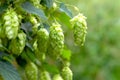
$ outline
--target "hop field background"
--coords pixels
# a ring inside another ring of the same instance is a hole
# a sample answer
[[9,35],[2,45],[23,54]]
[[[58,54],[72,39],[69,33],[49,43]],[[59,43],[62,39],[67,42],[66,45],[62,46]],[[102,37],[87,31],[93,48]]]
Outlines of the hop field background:
[[[118,0],[112,1],[114,0],[61,0],[63,1],[69,3],[67,4],[72,4],[77,6],[84,14],[87,17],[88,29],[85,45],[86,46],[80,47],[75,47],[77,48],[71,47],[73,45],[69,43],[71,42],[69,41],[68,42],[69,47],[73,50],[72,60],[71,58],[71,60],[72,64],[71,64],[74,75],[74,80],[119,80],[120,78],[120,39],[119,35],[120,33],[120,10],[119,12],[120,6],[120,1]],[[71,35],[67,35],[69,36]],[[67,37],[69,38],[71,37]]]

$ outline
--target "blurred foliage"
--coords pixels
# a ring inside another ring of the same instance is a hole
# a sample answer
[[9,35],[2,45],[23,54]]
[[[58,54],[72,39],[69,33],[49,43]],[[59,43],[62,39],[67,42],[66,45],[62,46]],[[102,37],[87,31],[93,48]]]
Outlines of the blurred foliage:
[[[60,0],[73,5],[79,7],[81,13],[82,11],[87,18],[88,26],[88,31],[85,44],[83,47],[76,47],[70,42],[72,42],[71,39],[67,39],[67,40],[66,44],[71,48],[73,53],[72,56],[71,62],[72,62],[71,66],[74,74],[74,80],[119,80],[120,78],[120,52],[120,41],[119,43],[120,37],[119,38],[120,30],[120,9],[120,0],[114,0],[116,1],[110,0]],[[69,37],[66,38],[71,38],[71,32],[69,32],[65,34]]]

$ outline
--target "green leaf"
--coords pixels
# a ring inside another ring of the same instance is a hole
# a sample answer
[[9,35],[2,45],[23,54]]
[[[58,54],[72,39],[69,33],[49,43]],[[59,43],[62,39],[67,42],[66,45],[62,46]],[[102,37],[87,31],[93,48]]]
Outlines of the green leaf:
[[51,8],[53,5],[53,0],[41,0],[41,4],[46,6],[47,8]]
[[64,3],[61,3],[60,6],[60,11],[63,12],[71,18],[73,17],[73,16],[70,10],[66,7]]
[[55,11],[54,14],[53,14],[56,19],[56,20],[60,21],[62,25],[69,27],[67,28],[72,28],[70,21],[71,18],[69,16],[64,13],[59,11]]
[[69,61],[71,57],[71,51],[68,49],[64,49],[62,52],[62,58],[68,60]]
[[29,22],[25,22],[27,23],[21,23],[21,29],[24,30],[27,35],[27,37],[30,41],[32,38],[30,35],[32,34],[32,24]]
[[21,78],[14,66],[7,62],[0,61],[0,74],[4,79],[5,80],[21,80]]
[[43,10],[41,9],[39,9],[33,6],[32,3],[31,3],[27,1],[25,2],[21,5],[24,10],[29,13],[37,15],[42,19],[45,20],[47,20],[47,17],[45,15]]
[[13,59],[12,55],[10,55],[0,51],[0,60],[2,60],[12,62],[13,60]]
[[53,73],[59,73],[59,72],[58,68],[54,65],[49,65],[51,64],[44,63],[43,66],[48,72]]

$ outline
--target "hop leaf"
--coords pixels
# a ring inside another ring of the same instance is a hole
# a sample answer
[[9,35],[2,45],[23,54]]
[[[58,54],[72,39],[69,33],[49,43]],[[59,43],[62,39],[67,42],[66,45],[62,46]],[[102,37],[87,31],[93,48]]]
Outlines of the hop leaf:
[[83,45],[84,44],[87,31],[87,28],[86,17],[81,14],[79,14],[72,19],[70,21],[73,27],[74,37],[74,41],[76,45]]
[[26,65],[25,70],[26,76],[28,80],[37,80],[38,78],[38,69],[36,65],[32,62],[30,62]]
[[63,32],[61,28],[61,25],[57,23],[53,23],[51,27],[50,28],[50,33],[49,38],[50,36],[49,40],[49,44],[48,51],[47,50],[48,54],[49,54],[56,58],[57,57],[60,55],[63,49],[64,45],[64,36]]
[[13,54],[20,55],[20,54],[23,50],[25,46],[26,36],[26,34],[24,32],[20,32],[20,34],[19,32],[17,38],[12,40],[9,47],[9,50],[11,50]]
[[46,71],[45,70],[41,72],[40,76],[40,80],[51,80],[50,74]]
[[15,39],[17,35],[19,26],[19,22],[18,17],[16,12],[11,8],[12,9],[8,9],[4,15],[3,17],[4,25],[5,33],[8,39]]
[[57,74],[53,76],[53,80],[63,80],[61,76],[59,75],[61,74]]
[[65,66],[67,67],[63,67],[62,72],[62,76],[64,80],[72,80],[73,73],[72,72],[69,67]]

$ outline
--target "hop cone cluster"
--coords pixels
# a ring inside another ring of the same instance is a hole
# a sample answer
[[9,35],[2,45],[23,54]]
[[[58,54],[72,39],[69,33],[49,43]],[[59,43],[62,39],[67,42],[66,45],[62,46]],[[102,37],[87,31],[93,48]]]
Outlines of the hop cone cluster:
[[61,25],[57,23],[53,23],[51,27],[50,28],[49,40],[49,44],[48,51],[49,55],[51,55],[55,57],[58,57],[61,53],[63,49],[64,45],[64,36],[63,32],[61,28]]
[[40,79],[38,80],[51,80],[50,74],[45,70],[43,71],[42,71],[40,75]]
[[79,14],[72,19],[70,21],[73,26],[74,40],[75,44],[78,45],[83,45],[84,44],[87,31],[87,28],[86,17],[81,14]]
[[25,70],[26,76],[28,80],[38,80],[38,69],[36,65],[34,63],[30,62],[26,65]]
[[5,35],[6,35],[8,39],[15,39],[17,36],[18,31],[19,27],[19,22],[17,14],[14,10],[14,9],[11,8],[7,10],[3,17],[4,25]]
[[62,72],[63,73],[61,73],[64,80],[72,80],[72,78],[73,74],[69,67],[65,66],[64,68],[63,66]]
[[17,38],[12,40],[9,47],[9,50],[11,50],[13,54],[20,55],[20,54],[23,50],[25,46],[26,38],[26,34],[24,32],[20,32],[19,34],[18,32]]
[[63,80],[61,76],[59,75],[61,74],[57,74],[53,76],[53,80]]

